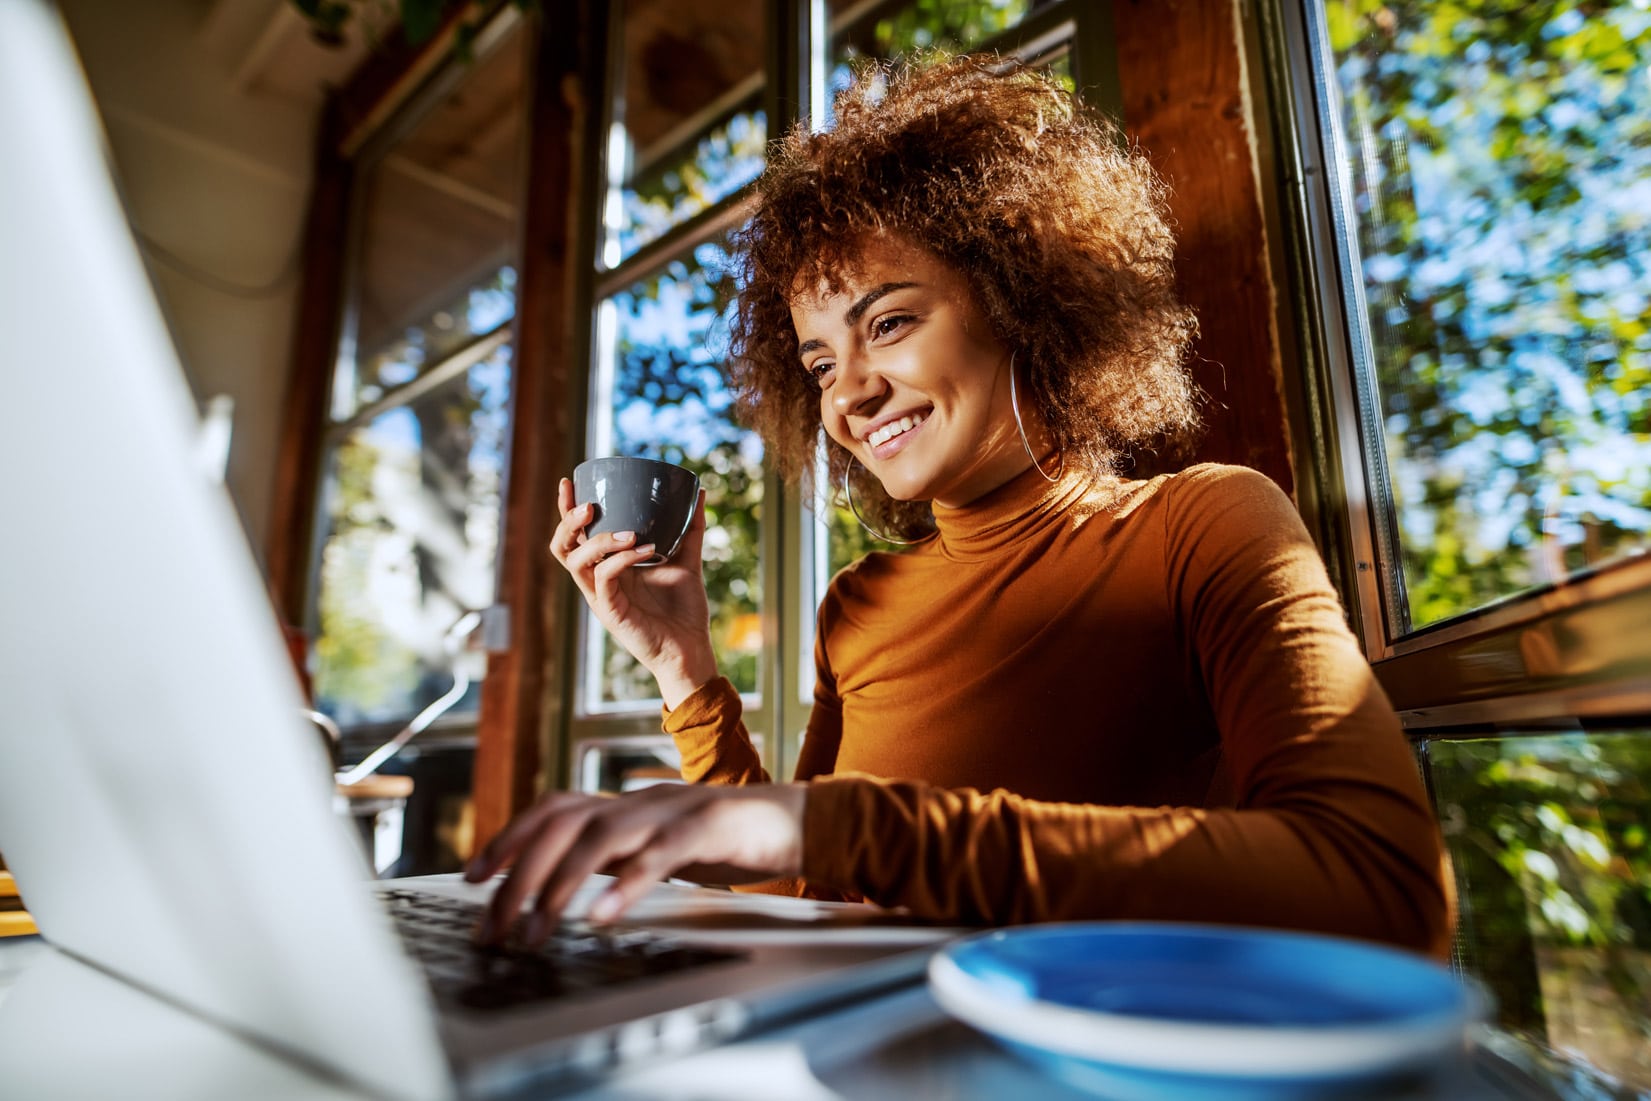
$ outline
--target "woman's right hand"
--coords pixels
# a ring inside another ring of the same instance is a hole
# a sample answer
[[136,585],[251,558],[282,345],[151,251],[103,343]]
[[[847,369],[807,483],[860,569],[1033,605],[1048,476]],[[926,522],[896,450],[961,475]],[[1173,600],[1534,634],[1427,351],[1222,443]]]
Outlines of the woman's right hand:
[[592,520],[592,505],[575,506],[573,482],[563,477],[558,486],[558,507],[561,519],[551,539],[550,553],[567,569],[593,613],[608,633],[649,671],[659,683],[665,707],[674,709],[682,700],[718,674],[709,631],[709,608],[700,559],[705,529],[705,493],[701,489],[690,525],[672,560],[640,570],[635,566],[653,555],[653,545],[634,546],[634,533],[603,533],[587,536],[584,529]]

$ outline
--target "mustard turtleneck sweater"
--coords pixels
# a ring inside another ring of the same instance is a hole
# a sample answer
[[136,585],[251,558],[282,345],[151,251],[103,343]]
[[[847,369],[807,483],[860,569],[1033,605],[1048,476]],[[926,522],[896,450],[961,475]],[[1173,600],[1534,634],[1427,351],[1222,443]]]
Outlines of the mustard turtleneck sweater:
[[[1443,955],[1448,952],[1451,899],[1439,834],[1399,725],[1348,629],[1319,557],[1289,499],[1266,477],[1244,468],[1208,465],[1138,483],[1070,473],[1052,485],[1032,469],[965,508],[935,507],[940,536],[903,555],[871,553],[835,577],[818,613],[816,695],[795,778],[812,781],[804,818],[803,884],[774,886],[829,897],[858,897],[944,921],[998,923],[1087,918],[1186,920],[1284,927],[1365,937]],[[739,696],[722,678],[706,685],[664,718],[691,782],[752,783],[768,780],[742,724]]]

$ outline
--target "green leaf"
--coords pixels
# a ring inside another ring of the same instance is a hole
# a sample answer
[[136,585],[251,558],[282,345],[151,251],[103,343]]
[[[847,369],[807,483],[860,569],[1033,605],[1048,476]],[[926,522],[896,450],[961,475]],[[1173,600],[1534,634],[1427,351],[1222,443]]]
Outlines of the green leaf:
[[401,0],[401,21],[404,35],[410,44],[417,45],[427,41],[439,29],[445,4],[444,0]]

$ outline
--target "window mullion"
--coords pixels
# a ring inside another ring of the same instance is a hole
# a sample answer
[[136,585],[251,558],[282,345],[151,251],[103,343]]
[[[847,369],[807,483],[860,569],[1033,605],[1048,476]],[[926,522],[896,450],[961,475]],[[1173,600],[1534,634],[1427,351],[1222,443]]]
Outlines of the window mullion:
[[[808,708],[800,699],[800,664],[812,660],[812,646],[802,647],[800,625],[812,622],[811,588],[803,583],[807,569],[802,556],[808,544],[803,527],[810,520],[801,507],[799,496],[770,469],[765,470],[762,544],[764,600],[763,644],[770,658],[765,668],[764,696],[770,733],[765,749],[765,763],[775,780],[787,780],[793,771]],[[768,84],[764,92],[771,146],[800,121],[819,121],[814,115],[825,107],[824,98],[816,84],[825,74],[820,59],[827,43],[818,40],[825,22],[825,0],[790,0],[772,5],[768,32]]]
[[375,401],[361,407],[349,417],[335,423],[329,431],[338,432],[369,423],[388,410],[406,405],[461,375],[490,356],[511,339],[515,323],[513,316],[487,332],[474,337],[463,345],[428,368],[413,380],[394,388]]
[[748,218],[753,188],[749,185],[733,193],[640,248],[613,268],[600,273],[594,285],[593,300],[600,301],[622,291],[696,245],[715,238],[741,225]]

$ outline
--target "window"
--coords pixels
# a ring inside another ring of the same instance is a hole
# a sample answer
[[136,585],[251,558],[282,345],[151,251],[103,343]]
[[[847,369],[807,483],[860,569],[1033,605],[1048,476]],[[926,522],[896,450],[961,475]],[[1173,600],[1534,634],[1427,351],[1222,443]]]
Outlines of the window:
[[[604,159],[601,170],[593,298],[589,301],[592,357],[585,421],[585,455],[640,455],[673,461],[694,470],[708,495],[703,562],[718,664],[746,700],[748,723],[758,740],[771,728],[779,670],[772,660],[779,575],[770,556],[778,525],[769,518],[776,487],[763,470],[761,442],[733,424],[720,370],[733,285],[725,236],[739,221],[739,191],[762,171],[771,126],[766,97],[771,61],[765,49],[765,5],[753,0],[725,4],[625,0],[610,8]],[[674,767],[674,750],[658,729],[659,693],[650,675],[581,606],[570,734],[572,784],[619,790]]]
[[1018,24],[1033,8],[1051,6],[1030,0],[987,0],[983,2],[854,3],[847,0],[832,0],[828,5],[833,20],[832,73],[831,83],[834,89],[844,86],[847,69],[857,58],[892,58],[916,50],[933,48],[954,52],[972,50]]
[[[311,664],[317,705],[345,727],[399,727],[453,687],[452,661],[443,638],[465,612],[491,605],[508,439],[525,56],[519,34],[513,31],[467,64],[460,63],[403,112],[359,158],[345,334],[333,376],[310,599]],[[474,717],[479,692],[473,683],[452,714]]]
[[[707,240],[604,301],[598,307],[598,364],[593,376],[590,453],[647,456],[677,463],[694,471],[706,493],[707,529],[702,558],[719,668],[743,694],[760,698],[762,582],[758,550],[764,488],[761,441],[734,426],[728,413],[731,399],[722,382],[718,330],[732,296],[732,276],[722,243]],[[647,672],[597,628],[587,632],[583,697],[587,711],[616,710],[639,701],[657,704],[657,689]]]
[[1641,0],[1523,5],[1437,0],[1279,0],[1267,10],[1278,33],[1264,34],[1286,176],[1301,185],[1292,224],[1308,393],[1322,403],[1309,435],[1321,482],[1344,506],[1345,523],[1329,540],[1331,554],[1353,564],[1341,577],[1374,667],[1413,737],[1453,860],[1461,907],[1456,962],[1495,993],[1499,1049],[1535,1069],[1560,1067],[1575,1089],[1597,1069],[1641,1090],[1651,1084],[1651,882],[1645,824],[1651,817],[1651,559],[1651,217],[1651,11]]
[[1376,4],[1332,0],[1322,8],[1336,167],[1342,183],[1347,302],[1366,399],[1370,468],[1388,475],[1375,483],[1388,630],[1398,636],[1646,550],[1651,523],[1651,133],[1651,14],[1642,2],[1512,5],[1414,0]]
[[612,75],[601,263],[613,269],[637,249],[711,207],[757,177],[762,170],[770,126],[761,102],[764,85],[764,5],[747,0],[721,4],[703,2],[667,4],[659,0],[625,0],[614,5],[611,17],[621,46],[617,71]]
[[[1085,50],[1096,75],[1110,46],[1078,4],[1031,0],[817,0],[789,5],[625,0],[610,7],[604,162],[593,215],[602,227],[592,260],[590,385],[583,453],[649,455],[694,468],[709,492],[706,573],[719,664],[745,698],[747,724],[776,776],[789,774],[812,695],[813,610],[830,575],[869,549],[895,549],[871,539],[840,504],[837,487],[820,484],[807,502],[764,471],[760,441],[732,424],[720,372],[734,287],[726,250],[728,233],[742,222],[746,192],[763,167],[766,145],[804,114],[828,126],[830,94],[844,85],[852,61],[934,46],[954,50],[989,48],[1020,55],[1074,78]],[[574,784],[615,788],[650,779],[673,752],[658,728],[658,699],[653,682],[583,611],[569,736]],[[774,33],[777,18],[807,33]]]
[[1651,731],[1551,735],[1516,734],[1464,740],[1429,740],[1422,745],[1440,819],[1452,853],[1460,900],[1459,963],[1491,987],[1502,1026],[1551,1048],[1576,1055],[1624,1082],[1651,1083],[1651,807]]

